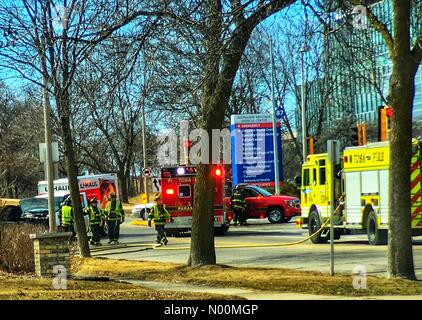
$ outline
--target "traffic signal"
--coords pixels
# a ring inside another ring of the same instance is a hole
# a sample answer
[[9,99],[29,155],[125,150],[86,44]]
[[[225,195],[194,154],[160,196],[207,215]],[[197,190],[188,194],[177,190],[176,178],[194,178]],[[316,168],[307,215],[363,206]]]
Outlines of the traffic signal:
[[359,123],[361,124],[357,124],[356,127],[353,127],[351,128],[352,132],[351,138],[353,147],[354,146],[361,146],[366,144],[367,142],[367,130],[366,123]]
[[309,155],[314,154],[315,142],[315,140],[313,136],[309,136],[308,138],[307,136],[308,153]]
[[224,171],[223,172],[223,167],[219,165],[217,165],[212,168],[212,172],[211,173],[213,177],[217,179],[218,178],[222,178]]
[[365,145],[366,145],[367,141],[367,128],[366,123],[360,123],[362,124],[358,124],[358,130],[359,144],[360,146]]
[[379,109],[379,141],[384,141],[388,139],[391,128],[391,122],[393,114],[393,110],[391,107],[385,106],[381,106]]

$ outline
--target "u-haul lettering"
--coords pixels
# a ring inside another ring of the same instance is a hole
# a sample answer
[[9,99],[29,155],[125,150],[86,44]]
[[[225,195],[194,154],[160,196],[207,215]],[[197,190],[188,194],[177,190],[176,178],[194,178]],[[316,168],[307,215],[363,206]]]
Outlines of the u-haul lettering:
[[96,188],[98,187],[98,183],[95,181],[91,181],[93,182],[84,182],[86,183],[81,182],[79,185],[79,187],[81,190],[84,189]]

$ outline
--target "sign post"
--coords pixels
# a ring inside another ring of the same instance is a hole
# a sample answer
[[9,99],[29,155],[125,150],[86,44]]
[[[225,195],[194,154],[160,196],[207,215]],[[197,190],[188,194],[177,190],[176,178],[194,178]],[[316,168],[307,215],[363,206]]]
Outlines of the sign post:
[[48,198],[49,220],[49,229],[50,233],[56,232],[55,204],[54,201],[54,188],[53,190],[54,182],[54,163],[59,163],[59,157],[58,142],[51,142],[51,137],[49,119],[49,105],[46,104],[44,109],[45,131],[45,143],[39,143],[39,151],[40,163],[43,163],[45,167],[45,177],[48,182],[49,189],[48,192]]
[[152,176],[152,169],[149,167],[145,168],[144,169],[143,167],[142,172],[143,177],[148,178]]
[[[335,271],[334,270],[334,219],[335,201],[331,201],[330,204],[330,233],[329,231],[330,237],[330,275],[333,276]],[[329,162],[329,168],[331,172],[334,173],[335,165],[339,162],[339,158],[337,146],[337,140],[327,140],[327,150]],[[331,193],[330,198],[333,199],[335,198],[334,182],[331,189]],[[332,179],[335,179],[333,174],[332,175]]]

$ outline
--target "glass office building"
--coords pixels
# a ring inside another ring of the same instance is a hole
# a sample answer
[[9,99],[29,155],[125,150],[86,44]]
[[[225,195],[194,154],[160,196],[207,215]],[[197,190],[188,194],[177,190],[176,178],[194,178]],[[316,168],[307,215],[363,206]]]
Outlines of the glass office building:
[[[320,83],[336,84],[330,95],[329,102],[325,104],[326,109],[324,113],[324,128],[331,128],[339,125],[343,119],[349,118],[354,124],[364,122],[370,125],[377,126],[378,120],[378,107],[387,105],[387,98],[392,67],[387,48],[382,36],[368,24],[357,28],[351,19],[350,15],[342,14],[341,10],[328,9],[331,29],[338,28],[336,32],[330,34],[325,41],[324,50],[322,54],[327,56],[324,73],[324,77],[328,77],[329,81],[322,79],[312,81],[306,85],[312,87],[316,81]],[[381,1],[368,1],[371,10],[377,17],[391,29],[393,13],[392,0],[383,0]],[[420,66],[415,79],[415,92],[413,114],[414,121],[422,121],[422,71]],[[309,93],[306,98],[307,115],[309,119],[321,114],[320,99],[308,89]],[[421,21],[417,21],[417,17],[421,15],[415,6],[412,16],[411,29],[412,38],[416,39],[420,26]],[[309,122],[308,135],[314,135],[316,131],[315,123]],[[300,100],[297,113],[298,118],[297,125],[300,131]],[[349,19],[347,24],[345,19]]]

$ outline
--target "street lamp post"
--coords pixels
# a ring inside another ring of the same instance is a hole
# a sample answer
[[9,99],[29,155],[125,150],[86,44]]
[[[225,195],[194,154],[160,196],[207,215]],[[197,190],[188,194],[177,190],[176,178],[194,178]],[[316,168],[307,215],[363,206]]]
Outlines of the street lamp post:
[[[143,168],[147,168],[146,146],[146,137],[145,110],[145,101],[142,97],[141,99],[142,115],[142,134],[143,154]],[[149,199],[148,186],[147,178],[144,174],[143,181],[144,185],[144,189],[146,196],[146,203],[149,203]]]
[[280,183],[279,162],[278,146],[277,127],[276,109],[275,90],[275,71],[273,55],[273,51],[272,40],[271,36],[269,36],[270,48],[271,72],[271,81],[272,111],[273,133],[274,158],[274,163],[275,185],[275,194],[280,194]]
[[308,48],[306,44],[302,45],[299,51],[300,51],[301,59],[301,79],[302,83],[301,88],[301,108],[302,122],[301,120],[302,126],[302,155],[303,161],[304,163],[306,158],[307,152],[306,129],[306,122],[305,101],[305,84],[304,59],[304,54],[309,51],[309,48]]

